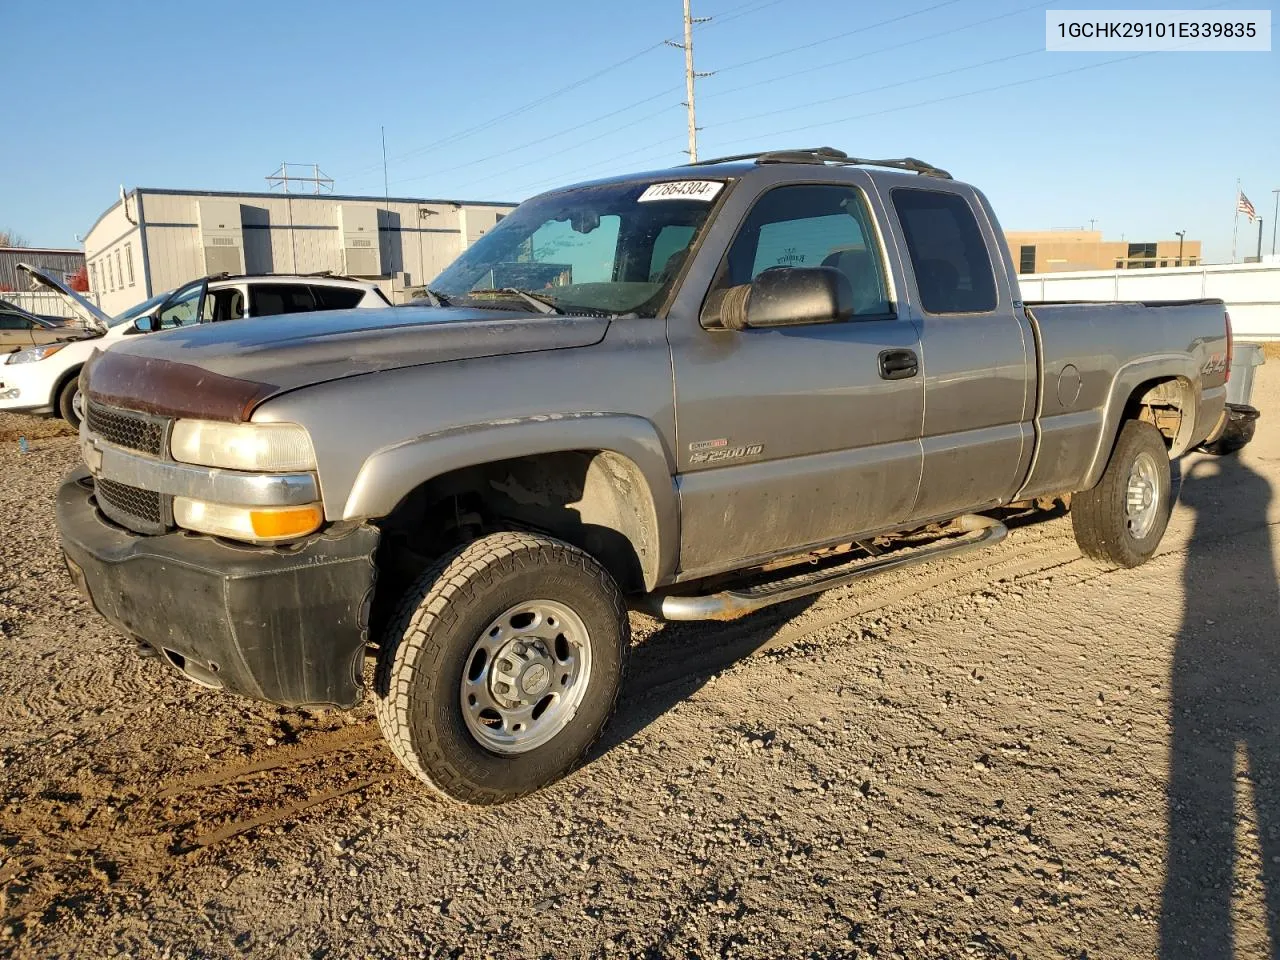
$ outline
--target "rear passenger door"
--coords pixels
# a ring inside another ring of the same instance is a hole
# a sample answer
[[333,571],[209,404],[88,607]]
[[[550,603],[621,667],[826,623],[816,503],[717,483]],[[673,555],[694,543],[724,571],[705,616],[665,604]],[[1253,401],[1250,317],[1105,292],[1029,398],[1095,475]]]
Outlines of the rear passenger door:
[[999,249],[993,224],[966,188],[943,183],[929,187],[893,187],[889,192],[890,204],[904,240],[915,290],[912,300],[921,330],[924,387],[923,474],[912,520],[947,516],[1009,499],[1025,474],[1034,446],[1034,346],[1020,307],[1016,309],[1001,258],[993,261],[989,251]]

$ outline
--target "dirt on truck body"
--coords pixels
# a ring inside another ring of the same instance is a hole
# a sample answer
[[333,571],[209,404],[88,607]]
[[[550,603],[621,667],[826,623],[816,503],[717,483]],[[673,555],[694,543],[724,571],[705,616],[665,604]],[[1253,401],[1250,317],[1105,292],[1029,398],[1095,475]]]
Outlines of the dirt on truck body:
[[[980,191],[919,160],[866,161],[825,150],[763,153],[568,187],[525,202],[437,277],[422,307],[309,314],[165,331],[96,354],[82,372],[84,465],[67,476],[56,497],[61,542],[73,577],[105,618],[197,684],[288,706],[354,708],[369,689],[381,729],[398,760],[424,784],[451,798],[484,805],[518,798],[563,776],[586,756],[614,710],[630,645],[629,606],[668,620],[724,620],[1002,541],[1002,511],[1045,498],[1070,498],[1072,527],[1081,552],[1100,563],[1134,568],[1156,554],[1172,508],[1171,462],[1222,431],[1232,332],[1221,302],[1024,304],[996,216]],[[377,659],[370,690],[363,672],[369,652]]]

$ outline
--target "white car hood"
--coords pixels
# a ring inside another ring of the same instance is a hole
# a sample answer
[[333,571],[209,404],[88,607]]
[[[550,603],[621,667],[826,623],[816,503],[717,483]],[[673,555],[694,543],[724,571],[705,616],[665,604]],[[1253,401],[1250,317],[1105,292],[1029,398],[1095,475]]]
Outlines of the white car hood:
[[105,334],[110,326],[111,318],[95,305],[49,272],[25,263],[17,263],[17,268],[28,273],[34,285],[59,293],[85,321],[89,328],[100,334]]

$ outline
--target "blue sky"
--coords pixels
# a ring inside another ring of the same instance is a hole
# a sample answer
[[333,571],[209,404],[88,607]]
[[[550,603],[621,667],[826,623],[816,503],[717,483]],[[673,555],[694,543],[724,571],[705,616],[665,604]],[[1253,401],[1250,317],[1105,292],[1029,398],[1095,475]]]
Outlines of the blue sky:
[[[685,145],[682,52],[657,45],[680,34],[680,0],[521,2],[224,2],[214,4],[129,2],[68,7],[5,2],[5,95],[0,100],[0,224],[41,245],[71,245],[115,199],[119,185],[260,191],[281,160],[321,164],[342,193],[383,193],[379,127],[385,124],[391,195],[514,201],[563,182],[682,162]],[[985,189],[1006,229],[1080,228],[1094,219],[1109,239],[1166,239],[1182,228],[1205,243],[1207,260],[1229,259],[1236,178],[1266,219],[1264,249],[1269,251],[1274,189],[1280,186],[1280,64],[1277,53],[1068,54],[1044,52],[1044,10],[1028,0],[905,0],[902,5],[845,0],[694,0],[694,14],[713,17],[695,35],[697,69],[716,73],[698,82],[699,150],[703,157],[761,147],[831,145],[862,156],[920,156]],[[1251,252],[1256,234],[1241,226],[1241,246]]]

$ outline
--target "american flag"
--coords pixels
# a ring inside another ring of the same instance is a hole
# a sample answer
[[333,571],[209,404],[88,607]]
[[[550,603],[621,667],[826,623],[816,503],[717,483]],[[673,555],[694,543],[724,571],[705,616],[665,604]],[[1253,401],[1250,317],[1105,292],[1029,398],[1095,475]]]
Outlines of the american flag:
[[1238,192],[1238,200],[1237,211],[1245,213],[1249,221],[1252,222],[1256,219],[1256,211],[1254,205],[1242,192]]

